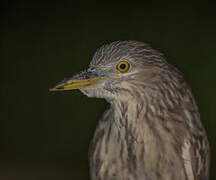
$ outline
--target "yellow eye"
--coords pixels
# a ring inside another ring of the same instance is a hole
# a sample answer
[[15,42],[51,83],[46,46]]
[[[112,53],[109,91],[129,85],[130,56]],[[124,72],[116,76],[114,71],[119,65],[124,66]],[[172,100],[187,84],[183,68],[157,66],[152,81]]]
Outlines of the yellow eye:
[[117,70],[121,72],[126,72],[129,68],[129,63],[127,61],[124,60],[120,61],[117,65]]

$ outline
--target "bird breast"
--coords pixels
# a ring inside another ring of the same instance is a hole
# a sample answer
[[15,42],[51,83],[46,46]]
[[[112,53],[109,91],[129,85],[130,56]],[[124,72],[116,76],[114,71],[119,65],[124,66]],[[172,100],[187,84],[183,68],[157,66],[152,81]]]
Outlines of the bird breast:
[[92,180],[109,180],[113,179],[120,180],[150,180],[159,180],[163,179],[170,180],[168,179],[182,180],[186,179],[181,158],[179,154],[181,150],[177,148],[175,140],[169,133],[170,133],[154,122],[149,120],[145,114],[140,113],[140,117],[137,117],[137,106],[132,103],[126,105],[121,103],[113,104],[110,109],[105,112],[97,127],[93,140],[89,149],[90,169]]

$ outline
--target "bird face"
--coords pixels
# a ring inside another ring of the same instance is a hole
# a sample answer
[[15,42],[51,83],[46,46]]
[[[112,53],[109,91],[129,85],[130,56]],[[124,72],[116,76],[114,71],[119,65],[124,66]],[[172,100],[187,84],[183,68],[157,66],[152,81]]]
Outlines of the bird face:
[[121,82],[126,81],[131,73],[132,63],[129,61],[120,59],[118,62],[112,63],[107,64],[102,66],[91,66],[86,70],[82,71],[79,73],[68,78],[63,79],[63,80],[58,83],[51,89],[49,90],[54,91],[60,91],[78,89],[82,91],[85,94],[90,97],[97,97],[106,98],[111,97],[118,86]]
[[151,82],[153,78],[156,73],[158,68],[156,68],[155,63],[160,64],[165,62],[161,58],[161,54],[150,48],[150,47],[143,43],[135,41],[116,41],[112,43],[103,46],[97,50],[90,64],[88,69],[81,72],[69,78],[65,78],[51,89],[51,91],[59,91],[77,89],[81,90],[85,94],[90,97],[94,97],[103,98],[110,100],[117,98],[124,98],[133,93],[129,93],[134,88],[138,88],[139,84],[143,84],[145,82]]

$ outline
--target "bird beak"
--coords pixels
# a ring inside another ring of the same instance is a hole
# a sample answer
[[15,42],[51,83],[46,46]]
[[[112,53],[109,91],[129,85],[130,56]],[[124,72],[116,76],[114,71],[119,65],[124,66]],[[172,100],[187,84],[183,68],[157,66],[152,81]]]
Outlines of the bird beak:
[[101,82],[106,79],[102,72],[101,73],[94,71],[89,70],[85,71],[82,71],[82,72],[75,75],[69,78],[66,78],[61,81],[54,86],[54,87],[49,90],[51,91],[60,91],[76,89],[93,88],[100,88],[102,87],[102,83]]

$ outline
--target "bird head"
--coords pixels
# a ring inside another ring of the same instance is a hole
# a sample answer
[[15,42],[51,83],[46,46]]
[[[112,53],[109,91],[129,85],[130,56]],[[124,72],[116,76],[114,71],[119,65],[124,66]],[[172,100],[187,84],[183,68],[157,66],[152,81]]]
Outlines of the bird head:
[[89,68],[68,78],[63,79],[62,81],[58,83],[50,90],[52,91],[62,91],[67,90],[78,89],[82,91],[86,96],[93,97],[104,98],[110,101],[114,99],[126,99],[133,96],[135,92],[137,98],[140,93],[146,88],[143,87],[150,87],[152,83],[156,82],[158,73],[160,73],[161,69],[166,63],[161,54],[147,45],[141,42],[135,41],[116,41],[109,44],[105,45],[101,47],[96,51],[90,64]]

